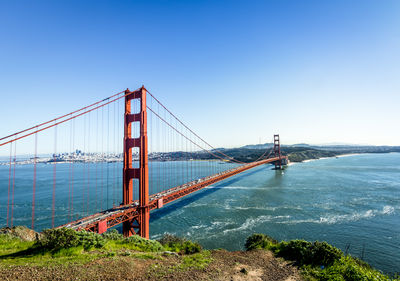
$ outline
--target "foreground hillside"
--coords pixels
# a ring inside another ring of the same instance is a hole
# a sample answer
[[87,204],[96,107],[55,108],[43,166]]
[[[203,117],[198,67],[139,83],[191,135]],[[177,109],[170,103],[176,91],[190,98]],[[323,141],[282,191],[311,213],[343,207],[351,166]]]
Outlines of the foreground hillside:
[[0,280],[194,280],[284,280],[288,281],[303,280],[390,280],[388,277],[374,270],[367,265],[350,257],[345,257],[341,251],[325,243],[312,243],[304,241],[278,242],[262,234],[256,234],[249,237],[246,242],[247,251],[229,252],[225,250],[203,250],[199,244],[169,235],[164,236],[160,241],[146,240],[136,236],[125,238],[116,232],[112,232],[101,235],[64,229],[45,231],[41,236],[27,229],[0,229],[0,256]]
[[37,242],[31,230],[19,229],[0,235],[0,280],[157,280],[161,279],[170,280],[292,280],[302,280],[297,269],[286,262],[275,258],[271,252],[262,250],[229,252],[225,250],[203,250],[199,244],[193,242],[167,235],[159,242],[136,237],[124,238],[119,234],[115,232],[99,235],[85,232],[77,233],[71,230],[47,231]]

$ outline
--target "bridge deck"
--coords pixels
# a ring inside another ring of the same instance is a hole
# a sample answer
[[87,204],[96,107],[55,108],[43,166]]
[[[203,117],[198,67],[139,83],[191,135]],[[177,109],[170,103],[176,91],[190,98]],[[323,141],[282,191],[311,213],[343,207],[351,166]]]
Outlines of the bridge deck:
[[[250,169],[263,164],[272,163],[280,160],[279,157],[275,157],[248,164],[245,164],[235,168],[210,176],[193,181],[164,191],[162,192],[151,195],[149,199],[149,207],[150,211],[161,207],[165,204],[167,204],[203,188],[210,185]],[[100,233],[125,221],[133,220],[139,216],[139,203],[136,199],[133,203],[112,208],[61,226],[78,230],[84,229],[88,231],[98,232]],[[288,158],[282,155],[281,159],[286,159]],[[100,230],[99,224],[103,224]]]

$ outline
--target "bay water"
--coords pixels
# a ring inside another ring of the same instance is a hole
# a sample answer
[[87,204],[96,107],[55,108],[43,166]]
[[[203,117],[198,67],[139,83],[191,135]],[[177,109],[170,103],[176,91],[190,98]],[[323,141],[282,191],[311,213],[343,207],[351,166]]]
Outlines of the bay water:
[[207,248],[224,248],[230,250],[242,250],[247,237],[254,233],[264,233],[278,240],[303,239],[311,241],[325,241],[356,257],[360,257],[375,267],[387,273],[400,272],[400,153],[389,154],[363,154],[344,157],[323,159],[291,165],[283,171],[277,171],[266,165],[258,167],[198,192],[190,197],[152,213],[151,218],[151,236],[155,239],[159,238],[166,232],[196,240]]
[[[254,233],[264,233],[278,240],[303,239],[311,241],[325,241],[354,256],[362,258],[375,267],[387,273],[400,272],[400,153],[388,154],[364,154],[335,158],[330,158],[293,164],[282,171],[273,170],[271,165],[260,166],[228,179],[190,195],[151,213],[150,233],[152,239],[161,238],[164,233],[170,233],[197,241],[206,248],[224,248],[228,250],[242,250],[247,237]],[[75,218],[111,207],[121,202],[121,163],[97,163],[85,171],[85,164],[75,164],[74,189],[75,194],[89,194],[88,199],[75,197]],[[13,225],[31,225],[32,179],[32,165],[16,165],[16,171],[14,213]],[[53,165],[40,164],[37,171],[35,229],[40,230],[51,226],[52,177]],[[70,218],[69,210],[70,170],[69,163],[57,165],[55,225],[66,223]],[[0,166],[0,225],[6,226],[9,166]],[[181,167],[191,165],[184,161],[152,163],[150,173],[153,177],[153,190],[157,191],[158,181],[165,180],[165,175],[158,171],[165,169],[181,171]],[[193,177],[206,175],[209,163],[198,161],[196,171],[202,173]],[[235,165],[219,163],[218,170],[224,170]],[[168,172],[169,177],[178,178],[174,173]],[[92,178],[90,185],[86,182],[88,177]],[[99,182],[94,181],[95,176]]]

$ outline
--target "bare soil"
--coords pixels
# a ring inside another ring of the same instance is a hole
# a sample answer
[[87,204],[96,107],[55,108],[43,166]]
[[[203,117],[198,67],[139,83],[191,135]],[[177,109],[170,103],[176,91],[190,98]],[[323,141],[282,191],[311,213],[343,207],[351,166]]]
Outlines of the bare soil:
[[184,256],[169,255],[165,256],[158,254],[156,259],[139,258],[134,256],[117,256],[109,258],[101,258],[87,264],[81,264],[53,266],[42,267],[25,265],[23,266],[8,266],[0,265],[0,280],[177,280],[181,281],[188,280],[230,280],[234,281],[247,280],[276,280],[291,281],[302,280],[297,268],[280,259],[274,257],[271,252],[263,250],[229,252],[225,250],[215,250],[211,252],[212,262],[202,269],[193,267],[187,268],[182,268],[178,266],[183,262]]

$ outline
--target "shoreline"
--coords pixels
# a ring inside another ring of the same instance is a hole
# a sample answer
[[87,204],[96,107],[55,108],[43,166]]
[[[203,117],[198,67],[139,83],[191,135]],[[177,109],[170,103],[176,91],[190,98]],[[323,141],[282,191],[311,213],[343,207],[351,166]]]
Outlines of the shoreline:
[[323,157],[315,159],[307,159],[300,162],[291,162],[286,166],[291,166],[295,164],[298,164],[310,162],[320,160],[334,158],[348,157],[353,156],[364,154],[367,154],[365,153],[351,153],[347,154],[343,154],[329,157]]

